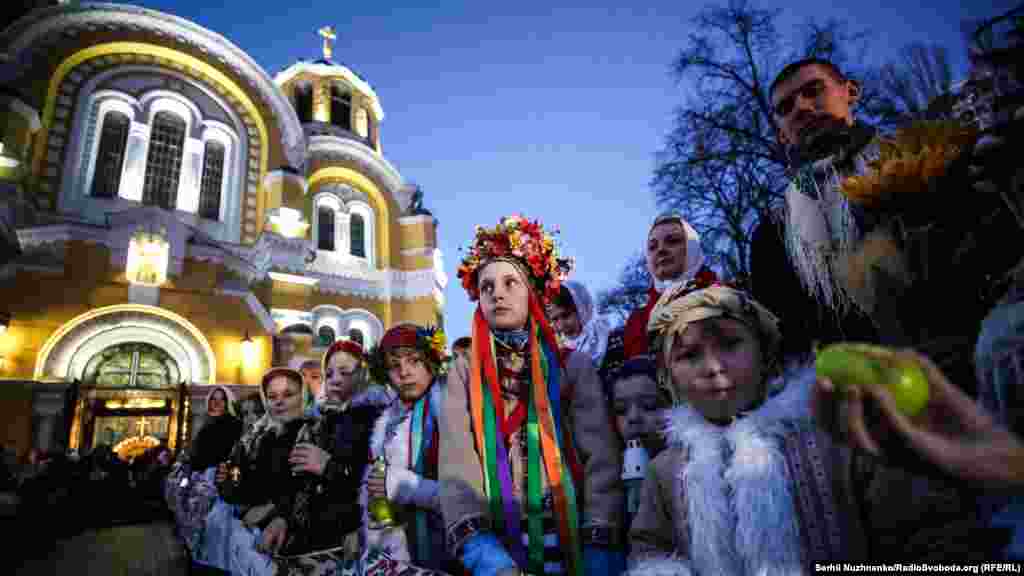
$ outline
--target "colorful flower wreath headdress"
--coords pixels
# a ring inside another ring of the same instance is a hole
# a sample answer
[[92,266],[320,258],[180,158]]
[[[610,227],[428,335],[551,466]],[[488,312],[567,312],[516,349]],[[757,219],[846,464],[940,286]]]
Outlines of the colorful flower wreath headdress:
[[478,300],[477,276],[480,269],[489,263],[498,260],[505,260],[514,264],[522,271],[545,305],[557,297],[562,282],[572,269],[572,260],[561,258],[554,236],[558,230],[548,233],[537,219],[532,221],[520,215],[513,215],[504,218],[493,228],[476,227],[474,240],[460,266],[457,275],[472,301]]
[[412,324],[401,324],[390,329],[381,340],[379,344],[372,348],[369,357],[369,361],[372,379],[381,384],[388,384],[388,375],[387,354],[399,348],[410,348],[421,352],[434,375],[442,374],[446,371],[449,358],[447,351],[447,342],[445,333],[441,329],[434,327],[423,327]]

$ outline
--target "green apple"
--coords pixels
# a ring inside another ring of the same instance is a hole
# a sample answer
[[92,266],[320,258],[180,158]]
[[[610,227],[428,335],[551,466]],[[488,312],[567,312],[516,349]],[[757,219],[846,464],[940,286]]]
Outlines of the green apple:
[[850,386],[865,386],[884,385],[893,397],[899,410],[906,415],[912,417],[918,414],[927,404],[929,397],[929,387],[927,378],[919,365],[915,362],[898,357],[889,349],[868,344],[856,343],[839,343],[825,347],[817,352],[815,366],[818,377],[830,379],[838,390],[844,390]]

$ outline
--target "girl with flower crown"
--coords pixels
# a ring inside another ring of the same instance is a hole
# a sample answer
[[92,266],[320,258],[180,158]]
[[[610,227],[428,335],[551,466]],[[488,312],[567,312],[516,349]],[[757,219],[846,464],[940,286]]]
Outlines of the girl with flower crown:
[[[692,293],[679,286],[660,297],[648,325],[657,354],[659,382],[670,391],[675,407],[665,415],[667,447],[653,460],[641,490],[640,507],[630,527],[632,576],[811,573],[815,565],[837,562],[900,562],[976,561],[992,553],[971,509],[971,494],[961,480],[920,459],[884,460],[864,449],[854,430],[880,432],[883,422],[853,424],[852,414],[870,414],[860,405],[856,411],[828,392],[828,381],[817,382],[814,367],[798,368],[779,375],[775,367],[780,337],[777,318],[743,292],[716,283]],[[852,415],[848,423],[854,449],[836,442],[825,430],[839,430],[833,412]],[[951,407],[944,399],[952,386],[929,372],[935,410]]]
[[[441,518],[438,478],[439,425],[445,384],[444,373],[448,362],[444,333],[434,328],[425,328],[410,324],[401,324],[390,329],[370,355],[374,380],[389,383],[398,396],[376,421],[370,441],[371,460],[385,463],[368,470],[361,491],[364,514],[366,549],[382,549],[393,559],[427,569],[450,571],[449,556],[444,553],[444,533]],[[391,526],[379,525],[371,502],[384,499],[401,510],[400,524]]]
[[569,353],[563,366],[553,331],[545,318],[544,307],[558,294],[564,268],[553,239],[539,223],[514,215],[490,229],[477,228],[475,241],[457,273],[472,300],[479,300],[472,327],[472,348],[469,361],[457,360],[448,379],[440,446],[441,507],[445,523],[447,548],[473,576],[492,576],[496,574],[561,574],[597,576],[621,572],[622,554],[616,541],[623,503],[620,480],[621,452],[613,434],[601,384],[590,358],[578,352]]

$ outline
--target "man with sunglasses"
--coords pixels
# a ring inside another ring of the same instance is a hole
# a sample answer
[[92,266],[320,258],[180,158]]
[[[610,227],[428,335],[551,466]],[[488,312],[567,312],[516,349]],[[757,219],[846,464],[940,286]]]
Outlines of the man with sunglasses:
[[751,249],[752,291],[755,297],[786,320],[784,356],[804,356],[810,351],[812,341],[823,343],[840,340],[876,340],[873,324],[851,302],[834,277],[836,257],[854,244],[867,225],[864,215],[848,204],[838,188],[842,178],[862,169],[865,163],[877,154],[876,130],[854,119],[853,109],[861,95],[860,84],[846,76],[831,62],[819,59],[805,59],[786,65],[772,83],[769,92],[777,138],[786,155],[792,179],[785,193],[785,209],[779,214],[763,219],[754,232]]

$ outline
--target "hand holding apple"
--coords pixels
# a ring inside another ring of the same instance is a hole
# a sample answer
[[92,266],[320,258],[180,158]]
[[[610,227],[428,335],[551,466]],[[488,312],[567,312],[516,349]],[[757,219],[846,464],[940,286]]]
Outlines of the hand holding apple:
[[[927,386],[927,399],[923,408],[913,417],[907,415],[907,400],[898,400],[891,386],[845,384],[842,388],[828,378],[819,378],[815,387],[815,414],[823,428],[846,439],[853,445],[877,456],[884,455],[890,433],[898,435],[919,458],[955,477],[1006,486],[1024,486],[1024,444],[1008,431],[996,425],[993,419],[971,399],[949,382],[939,368],[927,357],[908,350],[904,351],[886,351],[892,361],[904,366],[915,364],[923,375]],[[868,422],[865,416],[863,397],[870,397],[875,403],[880,421]],[[847,370],[863,370],[863,365]],[[837,400],[836,391],[844,391]]]

